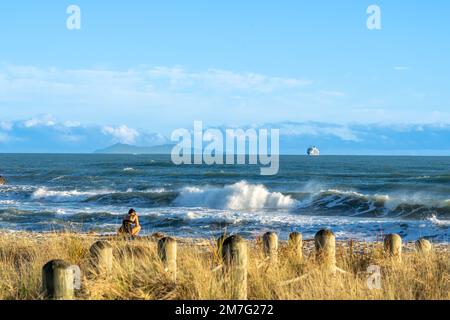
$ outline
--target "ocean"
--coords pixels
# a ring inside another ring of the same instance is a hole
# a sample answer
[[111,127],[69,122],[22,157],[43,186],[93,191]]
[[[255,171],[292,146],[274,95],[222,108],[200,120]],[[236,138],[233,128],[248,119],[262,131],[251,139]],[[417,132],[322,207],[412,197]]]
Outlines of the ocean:
[[399,233],[407,242],[424,236],[435,242],[448,243],[450,227],[450,157],[383,157],[361,156],[281,156],[279,174],[275,176],[260,176],[259,166],[238,165],[209,166],[205,165],[175,166],[167,155],[116,155],[0,154],[0,174],[7,178],[8,184],[0,187],[0,230],[41,232],[65,230],[84,232],[115,233],[129,208],[135,208],[140,216],[143,235],[158,232],[184,237],[200,237],[213,238],[224,232],[238,233],[250,238],[268,231],[277,231],[283,240],[293,231],[303,232],[305,238],[312,238],[320,228],[329,228],[334,231],[338,239],[379,240],[387,233]]

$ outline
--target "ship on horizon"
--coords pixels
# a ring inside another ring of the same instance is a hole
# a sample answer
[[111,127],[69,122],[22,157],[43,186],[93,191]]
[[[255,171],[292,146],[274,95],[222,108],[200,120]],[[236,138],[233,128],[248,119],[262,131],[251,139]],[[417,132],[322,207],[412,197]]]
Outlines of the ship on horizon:
[[307,153],[308,156],[319,156],[320,154],[320,150],[315,146],[311,146],[313,147],[308,148]]

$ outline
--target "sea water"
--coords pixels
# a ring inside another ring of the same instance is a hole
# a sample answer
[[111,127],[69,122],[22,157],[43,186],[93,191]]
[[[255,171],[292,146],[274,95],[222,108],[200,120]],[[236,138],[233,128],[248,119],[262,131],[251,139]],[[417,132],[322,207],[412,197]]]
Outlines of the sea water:
[[8,185],[0,186],[0,230],[41,232],[63,230],[86,232],[115,233],[129,208],[135,208],[140,216],[143,233],[147,234],[159,231],[181,237],[215,237],[225,231],[239,233],[247,237],[254,237],[268,230],[278,232],[283,239],[292,231],[301,231],[306,239],[322,228],[331,228],[339,239],[378,240],[388,233],[399,233],[406,241],[426,237],[436,242],[448,242],[450,223],[450,157],[401,157],[325,156],[319,157],[281,156],[279,174],[275,176],[261,176],[258,167],[247,165],[220,165],[216,166],[188,165],[176,166],[167,155],[115,155],[1,154],[0,159],[0,175],[7,177]]

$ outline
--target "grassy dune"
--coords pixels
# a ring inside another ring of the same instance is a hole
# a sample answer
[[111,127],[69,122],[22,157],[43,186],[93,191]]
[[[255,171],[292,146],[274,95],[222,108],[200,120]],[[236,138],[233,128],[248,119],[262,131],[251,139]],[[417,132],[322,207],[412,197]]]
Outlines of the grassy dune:
[[[114,262],[112,275],[108,277],[93,277],[90,272],[89,255],[90,245],[99,238],[93,235],[67,234],[32,234],[0,234],[0,299],[42,299],[41,286],[41,268],[48,260],[61,259],[80,266],[83,272],[82,287],[77,293],[78,299],[226,299],[230,297],[227,280],[220,269],[215,268],[221,263],[216,253],[215,240],[180,240],[178,251],[178,279],[175,284],[165,272],[156,252],[156,239],[148,238],[133,241],[115,240],[111,241],[114,248]],[[280,243],[279,260],[276,265],[269,265],[262,255],[261,243],[256,240],[249,242],[248,299],[446,299],[450,299],[450,251],[448,246],[437,246],[429,257],[423,257],[414,252],[413,244],[404,244],[403,263],[394,263],[385,257],[381,243],[356,243],[351,246],[345,242],[338,242],[336,252],[338,266],[348,273],[330,274],[320,269],[314,260],[312,241],[304,241],[304,257],[302,261],[297,260],[288,249],[285,243]],[[382,271],[381,288],[370,290],[367,285],[367,279],[369,275],[366,271],[369,265],[379,265]],[[298,280],[290,283],[293,278]]]

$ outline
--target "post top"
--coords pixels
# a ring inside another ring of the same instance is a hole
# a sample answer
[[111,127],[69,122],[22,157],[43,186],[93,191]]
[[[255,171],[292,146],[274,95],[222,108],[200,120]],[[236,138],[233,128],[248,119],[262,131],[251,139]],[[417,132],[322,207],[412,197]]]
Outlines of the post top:
[[108,248],[112,248],[112,246],[110,242],[103,240],[101,240],[96,242],[90,247],[93,248],[104,249]]
[[333,236],[333,237],[335,236],[333,232],[331,230],[327,229],[323,229],[319,231],[318,231],[315,236],[316,237],[329,237]]
[[161,243],[172,243],[176,242],[176,239],[173,237],[166,237],[162,238],[158,241]]
[[47,270],[51,268],[52,270],[58,268],[68,268],[72,265],[67,262],[63,260],[59,259],[54,259],[56,260],[52,260],[45,264],[43,268],[45,270]]
[[224,246],[228,245],[240,243],[245,242],[244,238],[243,238],[239,235],[232,235],[225,239],[223,246],[224,244]]

